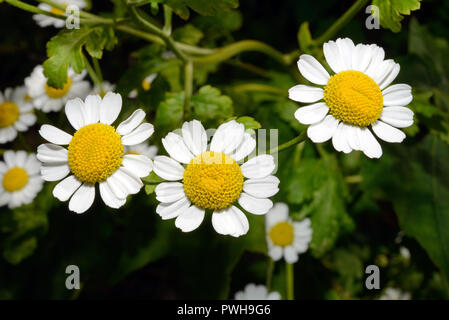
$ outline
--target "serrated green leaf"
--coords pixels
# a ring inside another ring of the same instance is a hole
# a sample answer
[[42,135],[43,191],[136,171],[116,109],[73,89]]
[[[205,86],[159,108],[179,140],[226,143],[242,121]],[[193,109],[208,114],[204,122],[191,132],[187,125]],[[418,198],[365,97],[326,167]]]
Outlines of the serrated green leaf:
[[204,37],[204,35],[202,31],[191,24],[187,24],[182,27],[177,29],[173,32],[173,38],[177,41],[185,43],[192,45],[194,45],[198,44],[200,40]]
[[210,125],[218,123],[232,116],[233,112],[233,107],[231,98],[225,95],[222,95],[220,90],[209,85],[201,87],[198,93],[192,97],[192,101],[194,113],[196,118],[201,121],[207,122],[208,120]]
[[420,0],[373,0],[372,4],[379,8],[378,17],[380,21],[382,27],[387,28],[395,32],[399,32],[401,29],[401,21],[404,19],[403,15],[410,15],[412,10],[413,11],[420,9]]
[[180,127],[183,118],[184,110],[184,93],[168,93],[166,98],[159,106],[157,110],[155,122],[156,126],[160,127],[163,131],[170,131]]
[[235,120],[239,123],[240,123],[244,124],[245,128],[245,130],[253,130],[262,128],[261,124],[253,118],[248,116],[242,116],[244,117],[239,117]]
[[168,6],[172,8],[174,12],[182,18],[186,20],[188,19],[190,15],[189,8],[202,15],[208,16],[212,16],[220,12],[229,10],[237,8],[239,4],[239,0],[212,0],[214,1],[206,0],[166,0],[165,2]]
[[297,35],[298,41],[299,46],[303,52],[310,52],[310,48],[313,44],[313,41],[311,33],[309,27],[309,23],[307,22],[303,22],[300,27]]

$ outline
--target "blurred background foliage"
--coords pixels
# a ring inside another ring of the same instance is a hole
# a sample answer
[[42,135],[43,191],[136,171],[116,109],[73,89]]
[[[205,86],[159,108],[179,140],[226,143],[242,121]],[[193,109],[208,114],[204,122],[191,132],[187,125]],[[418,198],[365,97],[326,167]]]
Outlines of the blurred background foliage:
[[[308,141],[279,154],[277,174],[281,181],[280,192],[274,200],[288,202],[293,219],[311,218],[314,233],[310,249],[295,266],[296,298],[323,299],[377,299],[381,291],[364,289],[365,266],[376,263],[381,269],[381,288],[394,287],[410,292],[415,299],[447,299],[449,291],[449,59],[449,2],[442,0],[422,0],[420,9],[402,20],[383,7],[387,1],[375,0],[390,20],[385,19],[380,30],[367,30],[364,23],[368,15],[362,10],[338,33],[338,37],[350,37],[354,42],[375,43],[385,48],[387,58],[393,58],[402,65],[397,82],[412,84],[414,99],[410,107],[415,112],[415,124],[406,130],[408,137],[403,144],[382,144],[384,154],[380,160],[371,160],[356,152],[346,155],[335,152],[330,144],[315,145]],[[230,298],[248,282],[265,283],[267,264],[263,216],[250,216],[250,232],[237,239],[216,235],[207,219],[197,231],[185,234],[175,228],[171,221],[162,221],[155,211],[156,199],[142,191],[118,211],[107,208],[99,200],[86,215],[68,213],[67,205],[54,199],[50,192],[55,184],[47,183],[33,204],[13,210],[0,208],[0,299],[41,298],[74,299],[135,297],[164,299],[183,298]],[[287,67],[260,53],[245,53],[220,64],[206,64],[196,67],[194,74],[193,117],[212,127],[231,117],[251,116],[266,129],[279,129],[279,143],[287,142],[305,128],[292,117],[298,105],[287,98],[288,88],[302,81],[294,63]],[[300,48],[322,57],[321,49],[298,44],[298,30],[305,21],[314,39],[320,35],[352,5],[352,1],[241,0],[238,9],[218,13],[213,16],[203,16],[191,10],[187,22],[178,16],[173,17],[173,37],[178,41],[207,48],[219,47],[244,39],[262,40],[285,54]],[[179,60],[162,58],[165,48],[117,32],[110,41],[119,40],[112,51],[104,51],[100,64],[105,80],[118,84],[117,91],[125,96],[140,84],[145,75],[155,72],[160,74],[148,91],[139,89],[138,99],[125,101],[124,119],[135,106],[143,107],[157,130],[150,142],[160,146],[160,137],[180,126],[183,116],[182,70]],[[52,28],[39,28],[29,14],[2,3],[0,7],[1,42],[0,47],[0,88],[22,85],[34,66],[46,60],[46,42],[58,32]],[[71,264],[79,265],[81,272],[82,290],[73,292],[65,289],[65,267]],[[92,12],[123,15],[125,10],[120,0],[92,2]],[[272,289],[284,293],[284,265],[278,264],[274,270]],[[50,122],[68,126],[65,116],[39,113],[39,124]],[[26,134],[26,140],[33,150],[42,142],[35,127]],[[266,85],[277,90],[270,92],[248,91],[247,83]],[[181,4],[176,12],[185,19],[189,10]],[[145,190],[150,194],[154,189],[154,180],[147,179]],[[419,2],[412,0],[390,1],[397,6]],[[19,140],[3,148],[24,149]],[[154,19],[161,21],[161,13],[153,6]],[[307,39],[307,29],[305,24],[299,38]],[[251,122],[250,127],[257,128],[259,123]]]

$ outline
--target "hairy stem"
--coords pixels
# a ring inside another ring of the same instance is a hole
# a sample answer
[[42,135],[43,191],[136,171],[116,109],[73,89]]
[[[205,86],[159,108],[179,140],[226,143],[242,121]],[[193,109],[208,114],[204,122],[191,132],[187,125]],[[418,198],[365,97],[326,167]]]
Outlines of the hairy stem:
[[184,106],[184,118],[187,119],[190,115],[191,109],[191,105],[190,105],[193,88],[193,64],[190,60],[185,63],[184,68],[184,89],[185,93]]
[[277,147],[270,149],[269,154],[277,153],[297,144],[306,140],[307,136],[306,131],[303,131],[296,137],[285,143],[280,145]]

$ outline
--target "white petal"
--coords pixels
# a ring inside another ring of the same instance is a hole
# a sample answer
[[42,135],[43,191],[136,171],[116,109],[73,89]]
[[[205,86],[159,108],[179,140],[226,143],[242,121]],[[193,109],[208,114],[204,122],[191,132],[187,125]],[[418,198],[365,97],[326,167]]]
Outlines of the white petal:
[[368,68],[371,58],[371,48],[369,45],[359,44],[355,47],[352,57],[352,69],[358,71],[363,72]]
[[388,59],[383,61],[379,64],[377,69],[373,72],[373,76],[372,78],[379,86],[385,81],[386,81],[390,74],[395,70],[395,66],[396,64],[392,59]]
[[73,194],[81,185],[81,181],[80,181],[73,175],[71,175],[66,178],[57,184],[53,190],[53,195],[58,199],[61,201],[67,201]]
[[139,144],[146,140],[147,139],[152,135],[154,131],[154,127],[152,124],[148,123],[143,123],[131,132],[129,134],[122,136],[121,140],[124,145],[134,145]]
[[171,157],[172,158],[179,162],[187,164],[191,161],[194,156],[193,155],[186,146],[182,137],[172,132],[169,132],[166,137],[162,139],[162,143],[164,147]]
[[193,205],[190,208],[183,212],[176,218],[175,222],[175,226],[180,229],[184,232],[190,232],[198,228],[202,221],[203,221],[205,213],[205,210],[197,207]]
[[182,136],[184,141],[186,145],[193,154],[195,156],[201,153],[206,151],[207,145],[207,135],[205,130],[203,126],[199,120],[193,120],[189,122],[184,122],[182,129]]
[[27,159],[27,153],[24,151],[16,151],[15,156],[15,166],[20,167],[24,167]]
[[345,67],[344,70],[348,70],[353,68],[352,65],[352,57],[353,53],[355,50],[355,46],[352,40],[348,38],[340,38],[336,40],[336,45],[338,46],[342,63]]
[[11,150],[8,150],[4,152],[3,157],[5,162],[8,167],[8,168],[12,168],[16,166],[16,156],[15,152]]
[[241,143],[237,148],[230,156],[236,161],[240,161],[253,152],[256,146],[256,141],[251,135],[251,134],[245,132],[244,135],[243,139]]
[[363,72],[372,78],[374,78],[373,77],[375,73],[379,68],[380,63],[384,60],[385,56],[385,52],[384,52],[383,48],[380,47],[374,44],[372,44],[371,46],[370,44],[371,52],[371,57],[370,62],[368,68]]
[[183,184],[179,182],[164,182],[157,185],[155,191],[157,200],[163,203],[171,203],[179,200],[186,197],[184,190]]
[[344,61],[341,56],[340,51],[335,41],[330,41],[328,42],[323,44],[323,50],[325,58],[327,62],[331,68],[335,73],[338,73],[344,70],[346,70],[346,66]]
[[324,118],[327,114],[329,110],[328,106],[323,102],[322,102],[310,105],[297,109],[294,115],[295,117],[300,123],[305,124],[312,124],[317,123],[324,119]]
[[247,233],[249,229],[249,223],[247,218],[245,214],[241,210],[234,206],[228,208],[221,211],[215,211],[212,215],[212,224],[217,233],[224,235],[230,235],[234,237],[238,237]]
[[293,246],[288,246],[284,248],[284,257],[286,262],[292,264],[297,262],[298,260],[298,255],[296,251]]
[[328,73],[320,63],[311,55],[303,54],[297,62],[298,68],[303,77],[313,83],[321,85],[326,85],[330,77]]
[[4,128],[0,128],[0,144],[3,144],[14,140],[17,136],[17,130],[12,126],[11,126]]
[[359,138],[361,149],[364,153],[364,154],[370,158],[380,158],[382,155],[382,149],[379,143],[373,135],[368,128],[361,128],[359,131]]
[[30,154],[28,157],[24,167],[27,171],[29,175],[33,175],[41,173],[40,172],[41,162],[39,161],[38,160],[35,154]]
[[245,163],[241,166],[242,174],[247,178],[263,178],[271,174],[275,168],[274,159],[272,155],[260,155],[251,159]]
[[145,115],[146,115],[144,111],[140,109],[138,109],[133,112],[133,114],[124,121],[120,123],[116,130],[121,136],[129,134],[132,131],[145,119]]
[[154,165],[153,169],[156,174],[160,177],[166,180],[171,181],[181,180],[184,174],[184,170],[183,166],[176,161],[166,156],[157,156],[154,160]]
[[332,138],[332,143],[335,149],[340,152],[348,153],[352,151],[352,150],[347,141],[346,134],[345,136],[345,131],[346,125],[342,122],[340,122]]
[[412,101],[413,97],[411,93],[411,87],[406,84],[398,84],[390,86],[382,91],[383,96],[384,106],[404,106],[408,104]]
[[402,131],[391,126],[381,121],[377,121],[372,124],[372,128],[374,132],[378,137],[387,142],[395,143],[399,143],[403,141],[404,140],[406,136]]
[[82,108],[84,120],[85,120],[85,125],[96,123],[99,121],[100,117],[100,111],[101,97],[98,95],[90,95],[86,97],[83,108]]
[[393,82],[399,73],[400,71],[400,65],[396,63],[393,66],[393,67],[390,72],[385,78],[379,85],[380,89],[382,90],[384,89],[392,83],[390,82]]
[[361,147],[359,137],[359,133],[360,127],[351,125],[347,125],[345,126],[344,135],[346,136],[346,140],[350,147],[354,150],[362,150]]
[[12,195],[11,193],[5,192],[4,193],[0,193],[0,207],[1,207],[7,204],[11,201]]
[[124,205],[126,203],[126,199],[121,199],[117,198],[107,182],[103,181],[104,182],[99,183],[99,187],[100,195],[102,199],[106,205],[112,208],[117,209]]
[[67,163],[63,164],[43,164],[41,167],[41,172],[42,178],[46,181],[57,181],[62,179],[68,175],[70,171],[70,169]]
[[64,163],[68,161],[68,150],[63,147],[53,144],[42,144],[38,146],[37,153],[37,157],[41,162],[50,163]]
[[121,167],[115,171],[111,176],[113,179],[117,179],[122,186],[126,189],[128,195],[129,194],[134,194],[138,193],[143,185],[142,181],[136,176],[126,168],[122,167]]
[[70,200],[69,205],[69,210],[73,211],[79,214],[83,213],[89,209],[93,203],[95,196],[95,189],[94,185],[84,183],[73,195]]
[[116,198],[121,199],[126,199],[129,194],[129,193],[125,185],[122,184],[121,180],[116,177],[118,176],[112,175],[107,178],[106,182],[108,185],[110,189],[114,194]]
[[182,198],[172,203],[162,203],[158,205],[156,209],[156,213],[160,215],[163,220],[166,220],[171,219],[177,217],[188,210],[191,204],[187,197],[182,197]]
[[307,135],[313,142],[318,143],[324,142],[331,139],[337,128],[339,121],[331,115],[327,115],[323,120],[315,124],[312,124],[307,130]]
[[275,204],[272,208],[267,214],[265,218],[266,224],[266,229],[269,230],[275,225],[281,222],[284,222],[288,220],[289,216],[289,209],[286,203],[280,202],[279,202]]
[[140,155],[128,154],[124,156],[122,161],[122,165],[135,175],[140,178],[148,176],[152,170],[153,165],[151,159],[143,155]]
[[111,92],[108,92],[101,101],[100,106],[100,122],[106,124],[112,124],[117,118],[121,110],[122,104],[122,99],[120,94]]
[[242,207],[244,209],[249,212],[254,214],[261,215],[266,213],[272,208],[273,204],[273,202],[269,199],[259,199],[242,192],[238,200],[238,202]]
[[67,145],[71,142],[72,136],[69,134],[51,125],[50,125],[45,124],[40,127],[39,133],[43,138],[52,143],[59,145]]
[[243,187],[243,191],[252,196],[259,198],[267,198],[272,196],[276,194],[279,190],[278,186],[280,182],[276,176],[269,175],[267,177],[259,179],[249,179],[245,181]]
[[307,103],[312,103],[317,101],[323,99],[324,91],[322,88],[309,86],[305,85],[297,85],[291,88],[290,88],[288,92],[289,96],[290,99],[298,102]]
[[222,152],[226,154],[232,153],[241,143],[243,139],[244,135],[244,125],[235,121],[234,119],[219,126],[214,135],[211,142],[210,150],[216,152]]
[[77,130],[84,126],[85,122],[83,114],[84,102],[79,98],[74,98],[76,99],[69,100],[66,105],[65,108],[65,112],[68,120],[74,129]]
[[406,107],[384,107],[380,119],[381,120],[386,123],[398,128],[403,128],[411,126],[413,123],[413,115],[414,115],[413,111]]
[[19,118],[19,120],[28,126],[32,126],[36,122],[37,118],[35,114],[29,113],[22,113]]
[[282,247],[277,246],[273,246],[269,248],[268,253],[272,260],[277,261],[281,259],[282,257],[283,252]]

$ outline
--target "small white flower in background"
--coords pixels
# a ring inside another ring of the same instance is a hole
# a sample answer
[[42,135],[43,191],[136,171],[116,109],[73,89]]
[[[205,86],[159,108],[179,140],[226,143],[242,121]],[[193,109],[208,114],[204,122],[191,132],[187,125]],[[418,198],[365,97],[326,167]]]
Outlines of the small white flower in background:
[[266,216],[266,235],[268,247],[268,255],[275,261],[279,261],[283,256],[287,263],[294,263],[298,261],[298,255],[307,251],[309,243],[312,238],[312,230],[310,220],[307,218],[299,222],[293,221],[289,218],[289,210],[287,204],[283,203],[276,203]]
[[410,259],[411,255],[409,249],[403,246],[401,246],[400,249],[400,254],[403,259],[408,260]]
[[411,87],[406,84],[400,84],[390,85],[399,73],[400,66],[391,59],[385,60],[385,51],[376,45],[354,44],[349,38],[326,42],[323,46],[324,54],[327,62],[336,75],[331,76],[315,58],[306,54],[301,55],[298,64],[299,72],[309,81],[324,88],[305,85],[296,85],[289,90],[289,98],[295,101],[312,104],[298,109],[295,113],[296,119],[303,124],[310,125],[307,131],[308,136],[314,143],[321,143],[332,139],[332,144],[337,151],[348,153],[354,150],[363,151],[369,158],[379,158],[382,154],[382,148],[368,127],[381,139],[387,142],[396,143],[402,142],[406,136],[399,128],[410,127],[413,123],[413,112],[406,107],[412,100]]
[[151,159],[153,159],[156,157],[158,150],[157,146],[151,145],[147,142],[143,142],[143,143],[131,146],[125,146],[125,153],[130,154],[138,154],[143,155]]
[[108,92],[114,92],[116,86],[107,81],[103,81],[102,84],[102,91],[96,84],[94,87],[91,93],[90,94],[94,95],[98,95],[103,98]]
[[[66,24],[65,19],[59,19],[42,14],[37,14],[32,17],[37,23],[40,27],[44,27],[53,26],[56,28],[63,28]],[[56,3],[62,5],[66,7],[70,5],[77,6],[80,10],[86,7],[86,0],[52,0]],[[44,3],[40,3],[38,6],[39,9],[56,14],[60,15],[64,15],[67,13],[64,11],[53,7],[48,4]]]
[[[53,195],[61,201],[66,201],[70,199],[69,210],[79,213],[87,211],[92,205],[95,195],[95,184],[99,184],[100,195],[106,205],[112,208],[118,208],[124,205],[128,195],[138,193],[143,185],[140,178],[148,176],[153,166],[151,159],[143,155],[131,154],[125,154],[124,147],[140,144],[150,137],[154,131],[153,125],[143,122],[145,118],[145,112],[140,109],[136,110],[130,117],[114,128],[111,124],[117,119],[122,107],[122,100],[119,94],[108,92],[103,99],[97,95],[89,95],[84,102],[79,98],[68,101],[65,110],[68,120],[76,131],[73,136],[51,125],[43,125],[39,132],[42,137],[52,143],[43,144],[38,147],[38,159],[43,162],[41,172],[43,179],[47,181],[57,181],[63,179],[53,190]],[[60,145],[68,145],[67,149]]]
[[213,136],[209,148],[207,141],[207,134],[202,124],[197,120],[185,122],[182,127],[182,135],[171,132],[161,141],[170,156],[157,156],[154,161],[154,172],[160,177],[171,182],[160,183],[155,190],[157,200],[161,202],[155,211],[165,220],[176,218],[175,225],[184,232],[194,231],[203,221],[206,210],[212,211],[212,225],[218,234],[229,235],[236,237],[246,234],[249,229],[249,223],[245,214],[233,203],[238,202],[242,208],[248,212],[258,215],[266,214],[273,204],[269,198],[278,192],[279,179],[271,174],[275,168],[273,156],[269,155],[259,155],[240,165],[237,163],[245,158],[255,149],[256,141],[250,134],[245,132],[244,125],[233,120],[220,125]]
[[379,300],[410,300],[411,298],[411,294],[408,292],[403,292],[401,289],[397,288],[386,288],[383,293],[379,298]]
[[158,73],[154,73],[145,77],[142,82],[142,88],[146,91],[150,90],[152,83],[157,77],[158,75]]
[[0,93],[0,143],[6,143],[14,140],[17,136],[17,132],[24,132],[36,122],[36,117],[33,112],[33,106],[25,88],[26,87],[18,87],[14,89],[9,88],[5,90],[4,94]]
[[277,292],[272,292],[268,293],[267,288],[263,285],[256,285],[252,283],[250,283],[245,286],[244,290],[240,291],[238,291],[235,295],[235,300],[281,300],[281,295]]
[[43,181],[40,175],[40,163],[37,159],[35,154],[28,154],[24,151],[18,151],[16,152],[9,150],[3,154],[4,161],[0,161],[0,206],[8,205],[9,208],[15,208],[25,204],[31,203],[43,187]]
[[60,111],[68,100],[76,98],[84,99],[88,94],[91,89],[89,82],[82,79],[86,76],[86,71],[84,71],[80,74],[75,73],[70,67],[68,70],[68,76],[67,81],[61,89],[56,89],[47,85],[47,79],[43,72],[43,67],[40,65],[35,67],[31,75],[25,79],[25,84],[27,88],[29,97],[32,98],[32,101],[35,108],[44,111],[42,112]]

